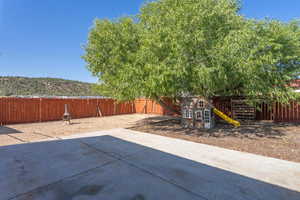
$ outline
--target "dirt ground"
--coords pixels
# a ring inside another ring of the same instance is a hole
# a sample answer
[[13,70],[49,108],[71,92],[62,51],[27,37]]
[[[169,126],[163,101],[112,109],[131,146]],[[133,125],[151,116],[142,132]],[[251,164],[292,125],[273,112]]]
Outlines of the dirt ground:
[[40,141],[42,140],[57,139],[61,136],[65,136],[74,134],[119,128],[124,128],[181,139],[217,146],[230,149],[262,155],[291,161],[300,162],[300,124],[270,123],[272,122],[257,122],[236,128],[226,124],[218,123],[217,127],[211,130],[195,130],[185,129],[180,126],[180,119],[173,118],[162,116],[138,114],[133,114],[129,115],[122,115],[99,118],[93,118],[73,119],[71,125],[66,125],[60,121],[40,123],[11,125],[0,127],[0,146],[10,145],[19,143]]
[[277,123],[267,122],[254,122],[243,125],[237,129],[227,124],[219,123],[213,130],[197,130],[185,129],[180,126],[180,119],[173,118],[168,120],[164,117],[150,117],[139,121],[136,125],[129,129],[145,132],[161,135],[169,137],[178,138],[195,142],[207,144],[221,147],[234,150],[252,153],[291,161],[300,162],[300,124]]
[[[150,115],[137,114],[132,114],[128,115],[124,115],[112,116],[100,118],[89,118],[75,119],[71,121],[71,125],[67,125],[60,121],[37,123],[25,124],[9,125],[0,127],[0,146],[16,144],[27,142],[31,142],[43,140],[48,139],[57,139],[61,136],[65,136],[80,133],[91,132],[95,131],[106,130],[116,128],[126,128],[135,125],[139,121],[148,117]],[[150,116],[154,116],[156,115],[151,115]]]

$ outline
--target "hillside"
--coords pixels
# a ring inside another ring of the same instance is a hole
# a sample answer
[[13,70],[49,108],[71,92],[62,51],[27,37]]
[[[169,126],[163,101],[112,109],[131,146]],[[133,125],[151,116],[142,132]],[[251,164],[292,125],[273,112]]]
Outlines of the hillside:
[[93,84],[76,81],[67,80],[63,79],[51,78],[37,78],[15,77],[0,77],[0,96],[8,96],[23,95],[46,96],[93,96],[97,95],[91,90]]

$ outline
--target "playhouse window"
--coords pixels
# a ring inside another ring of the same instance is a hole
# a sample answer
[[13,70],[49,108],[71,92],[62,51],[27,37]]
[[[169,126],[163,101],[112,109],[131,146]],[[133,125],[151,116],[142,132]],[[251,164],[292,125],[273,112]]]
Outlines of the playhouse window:
[[198,104],[198,108],[204,108],[204,102],[203,101],[199,101]]
[[193,118],[193,111],[190,109],[189,108],[188,114],[188,118]]
[[183,117],[189,119],[193,118],[193,111],[190,109],[184,109],[183,113]]
[[198,120],[202,120],[202,111],[197,111],[196,114],[196,119]]
[[204,113],[204,122],[206,123],[210,123],[211,119],[210,121],[210,111],[209,110],[205,110]]
[[186,118],[186,115],[187,111],[188,110],[184,109],[182,115],[183,118]]

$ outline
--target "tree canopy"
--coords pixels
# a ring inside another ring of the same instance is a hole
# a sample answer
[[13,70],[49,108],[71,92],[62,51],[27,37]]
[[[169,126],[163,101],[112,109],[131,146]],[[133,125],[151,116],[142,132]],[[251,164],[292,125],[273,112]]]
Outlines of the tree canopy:
[[97,88],[103,94],[121,100],[130,100],[141,96],[156,99],[163,96],[178,99],[184,94],[197,95],[209,98],[216,96],[246,96],[251,100],[262,98],[271,101],[287,102],[297,97],[288,83],[300,76],[300,27],[297,21],[286,23],[274,20],[259,20],[247,19],[239,13],[241,5],[238,0],[157,0],[145,4],[136,16],[123,17],[116,20],[103,20],[97,19],[89,34],[88,42],[85,48],[86,53],[83,57],[87,64],[87,68],[100,79]]

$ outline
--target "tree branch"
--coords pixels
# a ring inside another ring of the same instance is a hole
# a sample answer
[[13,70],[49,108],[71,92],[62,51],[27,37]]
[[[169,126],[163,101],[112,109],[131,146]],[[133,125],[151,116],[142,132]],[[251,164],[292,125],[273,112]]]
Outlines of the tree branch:
[[175,114],[181,115],[181,112],[177,110],[171,106],[170,106],[166,103],[159,97],[157,96],[153,96],[153,99],[160,105],[165,109]]

